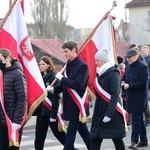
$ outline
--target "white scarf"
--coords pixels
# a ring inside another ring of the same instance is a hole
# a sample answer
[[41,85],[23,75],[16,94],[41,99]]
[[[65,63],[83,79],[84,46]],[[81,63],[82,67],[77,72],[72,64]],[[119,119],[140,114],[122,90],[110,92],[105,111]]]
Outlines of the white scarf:
[[110,68],[114,65],[109,61],[107,62],[100,67],[97,67],[97,72],[99,76],[100,76]]

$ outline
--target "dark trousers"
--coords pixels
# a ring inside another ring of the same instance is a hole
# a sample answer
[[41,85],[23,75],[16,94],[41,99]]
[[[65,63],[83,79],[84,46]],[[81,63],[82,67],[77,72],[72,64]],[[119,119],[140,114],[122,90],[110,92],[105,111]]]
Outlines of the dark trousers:
[[[91,149],[89,150],[100,150],[101,144],[103,140],[104,139],[96,138],[94,139],[92,139]],[[116,139],[112,139],[113,143],[114,143],[115,147],[116,150],[125,150],[125,146],[123,140],[124,139],[118,139],[120,138]]]
[[69,121],[68,127],[67,129],[67,133],[66,142],[64,148],[64,150],[73,150],[73,148],[76,136],[77,131],[78,131],[84,142],[88,150],[90,150],[91,142],[91,138],[90,133],[87,127],[86,123],[79,122],[78,120],[73,120],[75,121]]
[[131,142],[136,143],[140,142],[139,141],[139,137],[140,139],[140,141],[145,142],[147,142],[147,134],[146,129],[143,118],[143,113],[138,114],[132,113],[131,116],[132,114],[131,120],[132,118],[132,131],[131,138]]
[[49,117],[42,117],[39,115],[38,114],[36,121],[36,126],[35,137],[35,141],[34,146],[35,144],[35,150],[43,150],[44,146],[44,144],[46,137],[48,129],[48,127],[49,125],[54,135],[62,145],[64,145],[66,140],[66,134],[67,133],[58,131],[58,124],[57,120],[56,122],[51,122],[49,121]]
[[[0,150],[19,150],[19,147],[17,147],[13,146],[9,147],[8,132],[7,127],[0,127]],[[22,128],[19,133],[19,144],[21,142],[22,132]]]
[[147,109],[145,113],[144,112],[145,118],[145,123],[150,123],[150,116],[149,103],[147,106]]

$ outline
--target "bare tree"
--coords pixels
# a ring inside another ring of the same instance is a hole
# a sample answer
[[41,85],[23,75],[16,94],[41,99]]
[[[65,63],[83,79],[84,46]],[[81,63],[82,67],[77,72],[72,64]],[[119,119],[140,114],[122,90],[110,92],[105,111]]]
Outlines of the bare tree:
[[57,38],[62,40],[66,40],[66,38],[68,38],[69,33],[72,28],[70,26],[66,25],[69,13],[69,8],[67,5],[67,1],[65,0],[32,0],[32,2],[30,2],[31,6],[31,10],[34,21],[35,22],[34,33],[36,33],[36,38]]

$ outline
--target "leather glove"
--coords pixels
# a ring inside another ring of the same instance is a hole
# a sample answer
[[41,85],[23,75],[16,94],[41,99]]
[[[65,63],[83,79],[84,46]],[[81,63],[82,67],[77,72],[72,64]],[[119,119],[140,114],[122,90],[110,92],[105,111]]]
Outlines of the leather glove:
[[103,118],[103,122],[106,123],[110,121],[112,119],[106,116]]
[[50,118],[50,122],[56,122],[56,119],[52,118]]
[[60,72],[59,72],[54,76],[61,81],[61,80],[63,77],[62,73]]
[[12,123],[12,130],[15,131],[21,127],[21,125],[16,123]]
[[54,93],[54,87],[51,87],[49,84],[46,88],[46,90],[52,93]]

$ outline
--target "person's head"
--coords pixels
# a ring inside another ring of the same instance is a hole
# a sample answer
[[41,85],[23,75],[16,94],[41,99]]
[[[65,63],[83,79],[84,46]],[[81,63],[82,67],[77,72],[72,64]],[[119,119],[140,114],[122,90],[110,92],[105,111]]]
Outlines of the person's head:
[[40,58],[39,67],[41,72],[45,74],[48,72],[53,71],[55,71],[55,67],[51,58],[47,56],[44,56]]
[[7,67],[11,66],[12,58],[11,52],[7,49],[5,48],[1,49],[0,50],[0,70],[3,70]]
[[70,61],[73,60],[77,55],[78,50],[77,43],[73,42],[74,41],[71,41],[67,42],[62,45],[63,51],[65,55],[65,56],[69,62]]
[[117,56],[117,60],[118,64],[121,64],[124,60],[121,56]]
[[149,46],[145,45],[141,47],[141,54],[142,56],[147,57],[149,54]]
[[131,64],[135,62],[138,58],[139,56],[137,50],[133,49],[129,49],[126,54],[125,57],[127,60],[129,64]]
[[131,49],[137,47],[136,44],[131,44],[129,47],[129,49]]
[[97,67],[100,67],[107,62],[110,61],[110,54],[108,49],[107,48],[103,48],[99,50],[98,50],[95,55],[95,60]]

